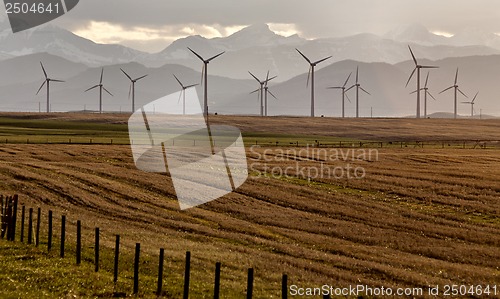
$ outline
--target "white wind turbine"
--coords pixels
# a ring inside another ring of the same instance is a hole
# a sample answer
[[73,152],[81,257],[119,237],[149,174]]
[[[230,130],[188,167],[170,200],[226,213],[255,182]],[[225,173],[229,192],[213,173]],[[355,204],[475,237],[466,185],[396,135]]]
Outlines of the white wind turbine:
[[430,68],[439,68],[436,66],[427,66],[418,64],[417,60],[410,46],[408,46],[409,49],[413,60],[415,65],[415,67],[412,72],[406,84],[406,88],[415,73],[416,70],[417,74],[417,86],[416,91],[417,97],[416,118],[420,118],[421,114],[420,95],[420,89],[421,91],[420,84],[420,73],[421,69]]
[[307,82],[306,86],[310,85],[309,84],[309,79],[311,79],[311,117],[314,117],[315,113],[315,109],[314,86],[315,81],[314,78],[314,74],[315,74],[314,70],[316,65],[332,57],[332,56],[327,57],[314,62],[313,62],[300,51],[297,49],[295,50],[309,63],[310,67],[309,69]]
[[458,83],[458,74],[459,70],[457,67],[456,74],[454,83],[455,84],[445,89],[438,94],[440,94],[452,88],[454,88],[454,117],[456,120],[457,116],[457,101],[458,95],[457,91],[459,92],[467,98],[468,98],[468,96],[460,90],[457,81]]
[[342,118],[345,118],[345,97],[346,99],[346,96],[350,103],[350,100],[347,95],[346,92],[346,86],[352,74],[352,71],[347,78],[345,82],[342,86],[332,87],[328,87],[328,89],[341,89],[342,91]]
[[45,70],[43,65],[41,61],[40,63],[41,67],[43,71],[45,78],[44,82],[42,84],[38,90],[36,94],[38,95],[38,94],[45,84],[46,84],[47,94],[47,98],[46,102],[47,108],[47,113],[51,112],[50,111],[50,82],[65,82],[65,81],[53,79],[49,78],[46,71]]
[[184,86],[182,82],[173,74],[174,77],[179,84],[181,86],[182,90],[180,94],[178,102],[179,102],[182,96],[183,102],[183,115],[185,115],[186,108],[185,103],[186,98],[185,93],[186,95],[186,89],[188,89],[192,87],[196,86],[199,84],[195,84]]
[[[429,73],[428,71],[426,78],[425,84],[423,88],[420,89],[424,91],[424,118],[427,118],[427,95],[428,95],[434,99],[435,100],[436,100],[434,96],[427,90],[429,89],[427,86],[429,77]],[[416,90],[410,93],[411,94],[415,93],[417,92]]]

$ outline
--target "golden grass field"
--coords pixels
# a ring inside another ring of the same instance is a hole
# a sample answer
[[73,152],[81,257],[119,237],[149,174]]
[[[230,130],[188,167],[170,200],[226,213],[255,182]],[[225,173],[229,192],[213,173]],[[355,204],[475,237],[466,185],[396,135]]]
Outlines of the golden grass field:
[[[221,298],[243,297],[246,286],[246,268],[256,268],[254,298],[277,298],[280,294],[281,274],[288,273],[290,283],[314,288],[326,284],[341,286],[360,284],[389,287],[427,287],[431,285],[460,284],[473,285],[500,284],[500,149],[458,148],[384,148],[371,151],[367,149],[333,149],[262,147],[247,149],[248,162],[251,167],[250,178],[235,192],[197,208],[180,212],[168,174],[143,173],[135,168],[129,145],[0,144],[0,189],[3,194],[19,194],[21,202],[29,207],[41,207],[45,214],[51,208],[56,215],[66,214],[70,223],[68,242],[74,242],[74,233],[70,230],[78,218],[82,220],[87,248],[92,244],[92,228],[101,227],[103,246],[114,248],[114,234],[122,235],[124,250],[132,251],[135,243],[140,242],[145,254],[155,259],[160,246],[166,249],[168,297],[178,298],[181,293],[185,250],[192,252],[192,298],[212,298],[214,262],[223,262]],[[267,118],[236,116],[215,116],[211,122],[238,126],[244,134],[293,135],[314,139],[321,138],[386,141],[439,140],[500,140],[500,120],[391,119]],[[345,166],[360,167],[365,170],[365,178],[308,177],[296,172],[296,167],[316,168],[323,164],[322,170]],[[127,118],[122,115],[87,115],[56,114],[39,116],[46,119],[123,124]],[[263,167],[282,169],[290,166],[290,177],[277,177]],[[155,285],[144,286],[143,296],[152,295]],[[357,158],[332,159],[346,153]],[[34,118],[38,115],[20,114],[15,118]]]

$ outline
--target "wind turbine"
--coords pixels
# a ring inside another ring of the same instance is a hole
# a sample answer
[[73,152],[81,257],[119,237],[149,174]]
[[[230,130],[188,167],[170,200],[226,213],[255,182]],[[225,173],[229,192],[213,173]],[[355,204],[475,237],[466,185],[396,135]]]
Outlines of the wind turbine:
[[43,65],[41,61],[40,64],[43,71],[45,78],[44,82],[42,84],[38,90],[36,94],[37,96],[38,94],[45,84],[47,85],[47,104],[46,102],[47,108],[47,113],[51,112],[50,111],[50,82],[65,82],[65,81],[53,79],[49,78]]
[[300,51],[297,48],[296,51],[310,64],[310,68],[308,73],[307,86],[309,85],[309,79],[311,79],[311,117],[314,117],[314,69],[316,65],[332,57],[332,56],[327,57],[314,62],[313,62]]
[[429,68],[439,68],[436,66],[427,66],[418,64],[417,59],[416,59],[410,46],[408,45],[412,58],[415,64],[415,67],[412,72],[406,84],[406,88],[407,87],[411,79],[415,73],[416,70],[417,74],[417,90],[416,88],[417,99],[416,118],[420,118],[421,114],[420,101],[420,89],[421,91],[420,84],[420,70],[422,69]]
[[452,88],[454,88],[454,117],[456,120],[457,116],[457,91],[459,92],[467,98],[468,98],[467,95],[462,92],[459,88],[458,83],[457,85],[458,77],[458,73],[459,69],[457,67],[456,74],[454,83],[455,84],[445,89],[438,94],[440,94]]
[[179,84],[181,86],[182,90],[180,94],[178,102],[179,102],[182,96],[183,100],[183,115],[185,115],[185,93],[186,89],[193,87],[198,85],[199,84],[195,84],[184,86],[182,82],[173,74],[174,77]]
[[352,74],[352,71],[347,78],[345,82],[342,86],[332,87],[328,87],[328,89],[341,89],[342,91],[342,118],[345,118],[345,98],[346,96],[350,103],[350,99],[347,97],[346,90],[346,86]]
[[277,101],[277,97],[269,90],[268,83],[271,80],[277,77],[278,76],[275,76],[270,79],[269,78],[269,71],[268,71],[266,79],[266,82],[264,86],[265,102],[265,116],[269,115],[268,114],[267,112],[268,104],[268,100],[267,102],[268,97],[267,97],[269,93],[273,98],[275,98]]
[[99,84],[95,85],[96,86],[91,87],[84,91],[86,92],[95,88],[99,87],[99,113],[102,113],[102,93],[103,89],[109,94],[112,96],[113,96],[103,85],[102,83],[103,79],[103,69],[102,67],[101,74]]
[[364,92],[369,95],[371,95],[369,92],[362,88],[360,83],[359,82],[359,67],[357,67],[356,74],[356,83],[350,87],[344,92],[346,92],[355,87],[356,87],[356,118],[359,118],[359,89],[360,89]]
[[124,74],[131,82],[131,84],[129,90],[129,100],[130,98],[130,94],[132,94],[132,113],[136,112],[135,111],[135,83],[140,80],[148,76],[147,74],[142,76],[135,79],[132,79],[124,70],[120,68],[120,69]]
[[[266,80],[262,81],[260,80],[253,74],[249,71],[249,74],[260,84],[260,88],[250,93],[256,93],[254,92],[260,91],[260,115],[263,116],[264,116],[264,103],[263,104],[264,96],[264,86],[265,84],[267,87],[267,83],[277,77],[275,76],[269,79],[269,70],[267,74]],[[266,101],[265,107],[267,108],[267,103]],[[265,113],[266,117],[267,115],[267,113]]]
[[207,78],[208,66],[209,62],[225,53],[225,51],[222,52],[210,58],[205,60],[204,58],[190,48],[188,47],[189,50],[203,62],[202,75],[202,79],[204,79],[204,83],[202,81],[202,84],[204,84],[204,115],[208,118],[208,102],[207,87],[207,83],[208,79]]
[[472,101],[468,102],[462,102],[460,103],[466,104],[470,104],[471,106],[471,118],[475,117],[474,116],[474,108],[475,100],[479,92],[477,92],[474,97]]
[[[431,96],[434,100],[436,100],[434,96],[427,90],[429,89],[427,86],[429,77],[429,73],[428,71],[426,78],[425,84],[423,88],[420,89],[423,90],[424,90],[424,118],[427,118],[427,95]],[[410,93],[411,94],[415,93],[417,92],[416,90]]]

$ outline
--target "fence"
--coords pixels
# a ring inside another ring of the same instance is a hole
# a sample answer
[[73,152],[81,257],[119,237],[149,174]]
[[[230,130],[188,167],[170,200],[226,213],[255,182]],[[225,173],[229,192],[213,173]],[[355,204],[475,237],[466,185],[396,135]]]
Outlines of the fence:
[[[18,195],[7,197],[0,196],[1,202],[2,240],[7,233],[7,240],[14,242],[16,233]],[[27,243],[39,247],[41,219],[41,208],[37,208],[36,215],[36,222],[34,222],[34,208],[30,208],[26,214],[26,207],[22,204],[21,209],[20,242],[24,242],[25,234],[26,216],[28,221],[27,236]],[[134,255],[133,274],[133,284],[132,295],[138,295],[140,288],[140,274],[141,244],[136,242]],[[160,248],[159,253],[157,279],[155,287],[157,296],[162,296],[164,293],[164,272],[165,252],[164,248]],[[183,293],[183,299],[188,299],[190,292],[191,256],[191,252],[187,251],[185,257]],[[81,264],[82,260],[82,222],[77,219],[76,226],[76,238],[75,265]],[[117,284],[119,277],[120,235],[115,235],[115,239],[113,277],[113,283]],[[93,262],[95,272],[99,272],[100,250],[100,228],[95,228],[94,233],[95,237],[94,242],[94,257]],[[60,238],[59,256],[65,259],[66,227],[67,220],[65,215],[61,215]],[[215,299],[220,298],[221,284],[221,262],[217,262],[215,266],[213,294]],[[53,251],[53,223],[54,213],[48,210],[47,247],[47,252]],[[251,299],[253,296],[255,272],[253,268],[249,268],[247,273],[246,298]],[[281,298],[288,298],[288,276],[283,273],[281,285]],[[330,298],[328,295],[322,298]]]

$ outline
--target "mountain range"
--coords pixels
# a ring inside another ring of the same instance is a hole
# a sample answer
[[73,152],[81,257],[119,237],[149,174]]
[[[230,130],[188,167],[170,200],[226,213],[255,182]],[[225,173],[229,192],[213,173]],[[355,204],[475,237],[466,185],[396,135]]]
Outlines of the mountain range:
[[[415,96],[408,93],[415,89],[415,82],[405,89],[406,81],[413,67],[407,47],[409,43],[421,62],[439,65],[440,69],[432,71],[429,87],[438,101],[429,100],[429,113],[439,111],[452,112],[452,93],[437,96],[438,91],[452,85],[456,68],[460,67],[459,81],[462,89],[471,97],[480,89],[476,107],[500,116],[500,110],[496,99],[500,93],[495,84],[500,75],[495,66],[500,62],[500,44],[496,35],[483,35],[478,45],[463,45],[464,35],[448,38],[431,33],[423,26],[413,25],[393,31],[381,37],[371,34],[359,34],[350,37],[307,40],[295,35],[284,37],[273,33],[266,24],[250,26],[225,38],[208,39],[200,36],[191,36],[177,40],[159,53],[145,53],[119,45],[98,44],[51,25],[42,26],[22,33],[12,34],[5,21],[0,20],[0,110],[17,111],[38,111],[38,106],[44,107],[45,94],[34,95],[44,78],[39,62],[43,62],[50,76],[67,82],[51,85],[51,98],[54,111],[97,109],[98,97],[96,90],[84,93],[85,89],[98,83],[101,66],[104,66],[104,84],[115,96],[104,96],[104,110],[130,110],[128,95],[128,80],[118,68],[123,68],[133,76],[150,75],[138,83],[136,97],[139,104],[143,104],[169,93],[179,91],[179,86],[173,77],[174,73],[187,84],[200,83],[201,62],[186,49],[191,48],[208,57],[223,51],[227,52],[209,66],[209,98],[211,112],[255,114],[259,112],[256,94],[248,94],[259,86],[249,74],[249,70],[263,79],[269,69],[272,76],[278,76],[269,87],[279,100],[269,98],[269,115],[308,115],[310,89],[306,88],[308,64],[295,52],[296,47],[314,60],[333,55],[332,59],[316,70],[316,115],[340,116],[340,92],[325,88],[329,86],[343,84],[347,76],[359,66],[361,83],[373,96],[361,95],[361,115],[388,116],[415,115]],[[465,115],[470,111],[470,105],[461,105],[459,111]],[[353,116],[354,106],[347,102],[346,114]],[[202,98],[202,89],[198,86],[198,96]],[[354,100],[354,93],[349,93],[350,100]]]

